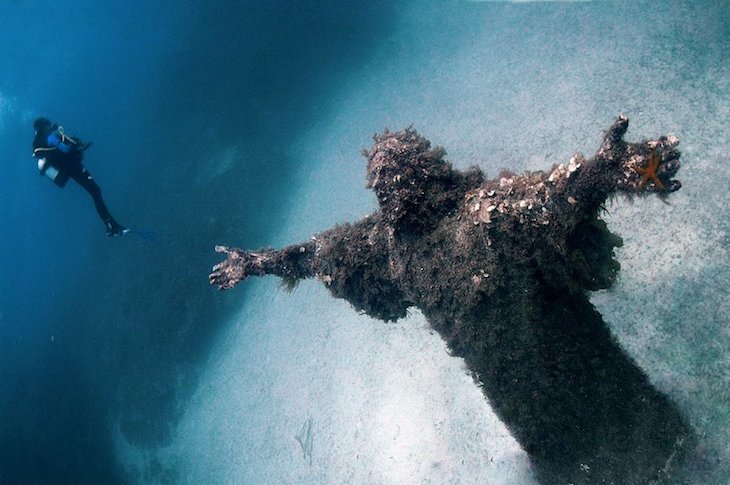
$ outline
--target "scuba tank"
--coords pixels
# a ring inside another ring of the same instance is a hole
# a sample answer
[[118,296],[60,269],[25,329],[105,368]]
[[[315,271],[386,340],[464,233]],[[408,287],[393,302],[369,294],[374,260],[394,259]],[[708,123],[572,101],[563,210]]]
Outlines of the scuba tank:
[[62,188],[65,186],[69,178],[67,174],[61,172],[55,167],[51,165],[47,162],[46,158],[38,158],[38,168],[41,174],[46,176],[58,186]]

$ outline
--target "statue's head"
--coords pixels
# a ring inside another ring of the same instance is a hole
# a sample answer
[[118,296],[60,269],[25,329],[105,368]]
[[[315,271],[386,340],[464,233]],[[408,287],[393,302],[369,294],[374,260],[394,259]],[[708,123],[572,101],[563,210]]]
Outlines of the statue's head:
[[393,133],[386,130],[383,134],[374,136],[375,143],[371,149],[363,154],[368,158],[367,173],[367,187],[375,191],[384,217],[395,227],[416,229],[433,226],[438,220],[444,208],[444,192],[451,188],[456,173],[450,164],[444,161],[445,151],[439,147],[432,149],[429,141],[412,129],[412,128]]

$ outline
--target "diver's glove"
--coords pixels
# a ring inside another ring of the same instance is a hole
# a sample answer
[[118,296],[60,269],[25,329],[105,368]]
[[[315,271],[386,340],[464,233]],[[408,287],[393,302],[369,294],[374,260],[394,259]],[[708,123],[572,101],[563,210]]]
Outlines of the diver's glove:
[[64,129],[62,126],[54,125],[55,129],[65,143],[67,141],[71,143],[72,148],[74,151],[83,152],[87,150],[92,144],[91,142],[84,142],[79,138],[74,136],[70,136],[66,134]]

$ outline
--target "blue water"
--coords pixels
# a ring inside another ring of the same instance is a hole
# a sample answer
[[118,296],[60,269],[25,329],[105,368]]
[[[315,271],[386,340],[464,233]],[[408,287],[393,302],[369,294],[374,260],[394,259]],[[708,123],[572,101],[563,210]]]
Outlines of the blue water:
[[[619,339],[656,385],[679,404],[701,437],[700,458],[680,478],[688,483],[723,483],[730,480],[729,351],[728,211],[730,98],[730,10],[725,2],[528,3],[490,2],[171,2],[14,1],[0,2],[0,144],[4,169],[0,187],[0,483],[247,482],[407,482],[512,483],[529,475],[529,465],[504,430],[476,434],[492,422],[487,402],[419,319],[388,327],[355,314],[313,282],[286,296],[271,281],[255,282],[221,295],[208,287],[206,274],[218,258],[211,248],[220,243],[252,248],[295,242],[341,221],[357,219],[374,208],[359,152],[374,131],[411,125],[445,148],[457,167],[478,163],[492,176],[503,166],[534,170],[596,148],[602,130],[622,111],[631,117],[630,139],[675,133],[683,140],[682,188],[668,207],[657,201],[617,202],[608,223],[624,236],[621,279],[615,289],[596,295],[595,301]],[[85,160],[113,214],[124,225],[157,231],[155,243],[136,238],[108,239],[87,195],[71,182],[63,191],[38,174],[30,154],[33,118],[44,114],[93,144]],[[304,460],[295,437],[309,421],[314,447]],[[406,365],[416,363],[391,383],[394,367]],[[391,440],[388,425],[404,431]],[[352,372],[363,372],[362,382],[348,379]],[[348,448],[358,450],[358,459],[339,451]]]

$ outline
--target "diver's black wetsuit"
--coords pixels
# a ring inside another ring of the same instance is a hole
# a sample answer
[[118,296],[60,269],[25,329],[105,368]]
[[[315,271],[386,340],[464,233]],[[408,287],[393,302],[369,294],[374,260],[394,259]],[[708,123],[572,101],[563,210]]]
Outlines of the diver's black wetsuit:
[[74,180],[90,194],[94,202],[97,212],[104,222],[106,222],[113,219],[102,197],[100,188],[96,183],[88,170],[81,164],[80,160],[75,160],[65,165],[64,169],[73,180]]
[[34,156],[39,159],[44,158],[46,162],[41,174],[51,166],[60,172],[54,182],[62,188],[70,177],[74,180],[90,194],[94,202],[97,212],[106,225],[108,235],[113,236],[120,235],[125,228],[117,223],[109,211],[102,197],[100,188],[95,182],[89,171],[82,164],[83,152],[88,145],[83,144],[79,139],[65,135],[62,129],[50,122],[36,126],[36,134],[33,142]]

